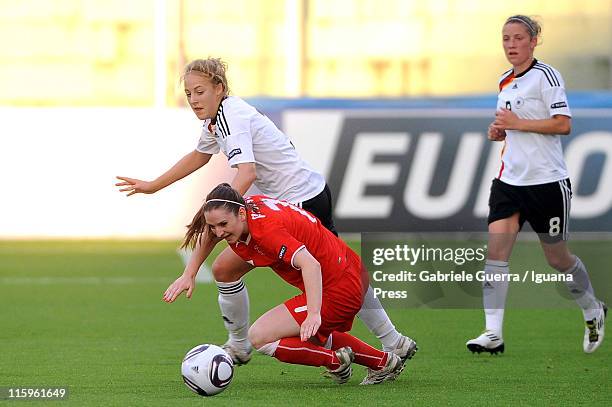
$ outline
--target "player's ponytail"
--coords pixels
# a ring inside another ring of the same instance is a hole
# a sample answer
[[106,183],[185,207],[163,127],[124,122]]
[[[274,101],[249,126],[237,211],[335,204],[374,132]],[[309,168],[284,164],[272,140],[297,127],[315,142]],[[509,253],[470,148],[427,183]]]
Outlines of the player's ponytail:
[[205,213],[211,210],[222,207],[236,215],[238,215],[240,208],[245,206],[245,201],[238,191],[234,189],[227,183],[222,183],[213,189],[206,197],[206,201],[195,215],[191,222],[187,227],[187,231],[183,242],[180,248],[194,248],[197,243],[206,229],[206,222]]
[[204,208],[204,204],[198,211],[193,218],[191,223],[187,227],[187,231],[183,242],[180,247],[181,249],[185,248],[189,248],[193,249],[198,241],[200,240],[201,236],[204,232],[206,227],[206,222]]

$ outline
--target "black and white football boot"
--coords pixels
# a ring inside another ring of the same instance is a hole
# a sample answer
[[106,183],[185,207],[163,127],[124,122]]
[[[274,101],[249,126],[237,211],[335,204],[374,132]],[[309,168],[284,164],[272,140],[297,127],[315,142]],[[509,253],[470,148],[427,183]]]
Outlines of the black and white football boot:
[[472,353],[476,353],[489,352],[490,354],[494,354],[503,353],[505,349],[505,346],[502,338],[493,331],[485,330],[481,335],[476,338],[467,341],[466,346]]
[[600,311],[597,317],[591,320],[585,322],[585,331],[583,345],[583,349],[585,353],[593,353],[601,344],[603,342],[605,330],[605,319],[607,315],[607,306],[602,301],[600,304]]

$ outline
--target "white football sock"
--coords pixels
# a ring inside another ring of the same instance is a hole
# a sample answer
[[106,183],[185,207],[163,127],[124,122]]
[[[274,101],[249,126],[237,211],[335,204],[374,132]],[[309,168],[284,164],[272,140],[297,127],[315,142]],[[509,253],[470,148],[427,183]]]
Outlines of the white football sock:
[[[502,332],[505,304],[508,288],[508,284],[507,276],[509,272],[508,262],[504,261],[491,260],[487,259],[485,265],[485,280],[483,283],[483,304],[485,313],[486,329],[494,332],[502,339]],[[492,280],[495,275],[500,276],[501,281],[488,281],[487,276]]]
[[371,286],[369,286],[365,296],[363,304],[361,309],[357,315],[374,335],[380,340],[383,346],[383,350],[388,352],[394,350],[402,335],[397,331],[381,304],[379,299],[375,297]]
[[249,302],[248,291],[242,280],[228,283],[220,282],[216,282],[219,293],[218,300],[225,327],[229,333],[229,338],[233,344],[243,350],[250,351],[251,347],[247,337],[249,326]]
[[586,322],[599,316],[600,304],[595,295],[585,266],[577,256],[574,256],[576,260],[575,264],[568,270],[563,272],[572,276],[573,281],[565,281],[570,293],[582,310]]
[[274,357],[275,352],[281,340],[277,340],[277,341],[270,343],[268,343],[262,346],[258,349],[257,350],[259,353]]

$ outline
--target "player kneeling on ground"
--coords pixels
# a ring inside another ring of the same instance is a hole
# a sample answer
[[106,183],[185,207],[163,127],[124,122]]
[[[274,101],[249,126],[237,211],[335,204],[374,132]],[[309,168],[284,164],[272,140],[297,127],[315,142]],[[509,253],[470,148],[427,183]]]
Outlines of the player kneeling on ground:
[[[339,383],[346,383],[352,375],[352,362],[368,367],[367,375],[360,384],[375,384],[395,379],[405,367],[400,357],[392,352],[379,351],[348,333],[354,318],[361,308],[365,291],[368,287],[367,274],[359,256],[342,241],[322,225],[316,217],[304,210],[285,202],[263,196],[252,196],[245,199],[228,184],[220,184],[207,196],[207,200],[188,227],[184,245],[207,244],[206,240],[225,239],[233,251],[245,261],[257,267],[270,267],[285,281],[301,290],[301,294],[266,312],[250,328],[248,334],[250,342],[260,352],[287,363],[326,367],[328,377]],[[177,287],[171,284],[163,299],[173,299],[184,290],[191,291],[194,287]],[[417,349],[410,352],[410,358]]]

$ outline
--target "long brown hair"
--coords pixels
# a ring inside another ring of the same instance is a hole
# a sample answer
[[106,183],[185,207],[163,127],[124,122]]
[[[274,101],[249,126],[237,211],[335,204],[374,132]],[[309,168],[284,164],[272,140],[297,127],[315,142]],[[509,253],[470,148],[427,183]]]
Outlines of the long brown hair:
[[238,215],[240,207],[245,207],[245,201],[238,191],[234,189],[227,183],[222,183],[213,189],[206,197],[206,201],[193,217],[192,222],[187,227],[187,231],[183,242],[180,248],[186,248],[188,247],[193,249],[207,229],[205,213],[213,209],[224,207],[236,215]]

